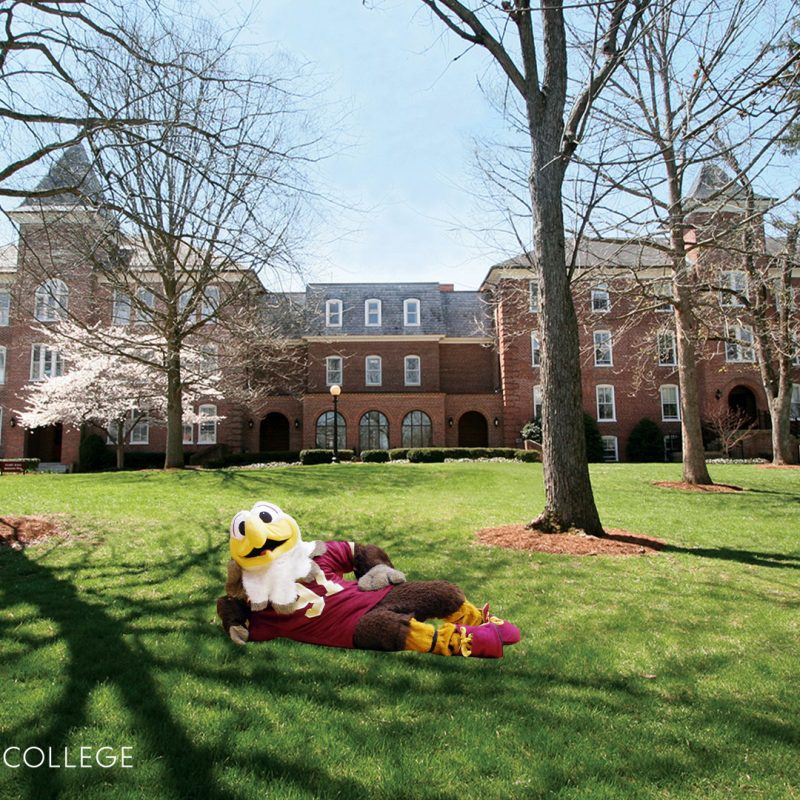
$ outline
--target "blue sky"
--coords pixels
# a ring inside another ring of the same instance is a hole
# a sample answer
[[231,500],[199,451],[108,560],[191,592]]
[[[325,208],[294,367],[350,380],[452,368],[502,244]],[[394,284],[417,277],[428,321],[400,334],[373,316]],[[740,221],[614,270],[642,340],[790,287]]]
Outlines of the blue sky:
[[444,32],[417,0],[376,0],[367,7],[358,0],[308,0],[301,4],[287,0],[269,0],[255,5],[247,33],[247,44],[277,45],[300,62],[307,62],[324,87],[321,124],[333,121],[343,144],[320,168],[320,183],[330,195],[352,209],[329,206],[306,265],[315,280],[352,281],[436,280],[456,284],[456,288],[476,289],[491,264],[505,256],[498,246],[473,232],[480,223],[479,205],[474,194],[479,186],[471,175],[473,136],[490,135],[504,124],[489,105],[477,84],[491,75],[488,57],[475,49],[453,62],[465,49],[459,41]]

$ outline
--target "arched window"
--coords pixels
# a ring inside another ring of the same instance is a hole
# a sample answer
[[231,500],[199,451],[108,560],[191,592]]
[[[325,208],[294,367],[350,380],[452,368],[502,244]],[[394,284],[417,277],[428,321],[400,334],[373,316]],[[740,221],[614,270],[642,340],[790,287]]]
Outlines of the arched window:
[[404,417],[402,424],[402,447],[430,447],[432,443],[432,425],[430,417],[425,413],[421,411],[412,411]]
[[65,283],[59,279],[51,279],[39,285],[35,290],[34,305],[34,318],[38,321],[46,322],[51,321],[57,321],[64,316],[68,306],[69,290]]
[[364,414],[361,419],[359,425],[359,447],[362,450],[375,449],[388,449],[389,445],[389,426],[387,418],[381,412],[375,411],[369,411]]
[[[330,411],[325,411],[318,419],[316,425],[316,447],[326,449],[332,449],[334,440],[334,412]],[[337,422],[338,449],[344,449],[346,446],[346,423],[344,417],[338,413],[336,414]]]

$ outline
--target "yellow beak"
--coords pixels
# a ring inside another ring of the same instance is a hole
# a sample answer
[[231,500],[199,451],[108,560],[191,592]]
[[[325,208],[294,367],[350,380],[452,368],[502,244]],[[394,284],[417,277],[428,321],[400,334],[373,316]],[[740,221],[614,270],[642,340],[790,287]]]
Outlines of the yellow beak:
[[255,514],[246,513],[244,537],[240,539],[230,538],[230,547],[231,557],[244,569],[252,569],[266,566],[279,556],[293,549],[299,541],[299,527],[293,518],[285,516],[271,523],[264,523]]

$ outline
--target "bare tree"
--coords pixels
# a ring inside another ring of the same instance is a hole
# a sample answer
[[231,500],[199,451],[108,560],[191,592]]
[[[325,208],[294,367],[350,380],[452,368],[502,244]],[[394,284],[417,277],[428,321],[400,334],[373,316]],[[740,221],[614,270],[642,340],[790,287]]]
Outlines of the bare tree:
[[725,457],[729,457],[733,449],[746,441],[755,434],[755,423],[744,410],[731,408],[719,404],[715,406],[707,406],[705,410],[704,419],[705,426],[713,433]]
[[527,187],[531,202],[534,270],[541,292],[542,381],[543,397],[543,458],[546,506],[530,526],[545,531],[579,528],[593,534],[603,534],[590,483],[583,432],[577,319],[571,296],[564,232],[563,189],[565,174],[583,136],[590,109],[632,45],[649,0],[616,0],[611,3],[588,3],[585,10],[591,32],[584,43],[592,55],[590,66],[582,75],[577,93],[570,96],[568,59],[569,37],[563,2],[545,0],[538,10],[527,0],[489,4],[469,4],[451,0],[421,0],[446,27],[470,45],[484,48],[503,72],[525,122],[529,163]]
[[[92,65],[102,60],[105,73],[122,73],[133,62],[154,67],[166,66],[139,36],[142,19],[153,29],[165,32],[186,22],[177,3],[167,10],[164,4],[153,0],[94,2],[90,0],[15,0],[0,4],[0,197],[31,197],[31,179],[50,158],[85,140],[99,130],[133,127],[171,120],[172,124],[192,124],[187,120],[142,116],[141,111],[97,95],[94,91],[96,80]],[[55,187],[44,185],[33,191],[34,195],[43,198],[53,195]],[[65,187],[77,192],[80,187]]]
[[[64,269],[63,259],[52,258],[53,248],[63,250],[63,236],[72,236],[71,251],[95,268],[95,308],[62,308],[61,314],[90,325],[102,306],[114,309],[114,334],[97,343],[101,351],[125,353],[130,342],[127,332],[145,325],[163,345],[152,349],[152,366],[165,372],[167,389],[167,467],[183,466],[182,424],[183,354],[187,348],[203,348],[216,359],[236,350],[234,339],[257,322],[264,281],[277,287],[293,268],[291,253],[309,186],[303,166],[315,157],[313,138],[307,137],[293,84],[280,64],[268,75],[263,64],[243,64],[228,41],[202,23],[177,36],[149,26],[140,30],[138,41],[153,57],[147,64],[126,50],[96,51],[90,66],[95,80],[90,93],[105,105],[123,107],[140,120],[160,120],[152,123],[94,128],[84,136],[92,157],[79,184],[82,208],[90,205],[97,209],[89,226],[46,225],[35,234],[47,240],[46,257],[38,259],[41,277]],[[95,196],[87,196],[87,185],[96,188]]]
[[[749,175],[762,172],[779,150],[776,145],[796,114],[796,103],[787,103],[788,92],[778,79],[795,71],[796,55],[775,50],[771,42],[757,39],[763,4],[750,0],[709,1],[701,5],[687,2],[652,4],[646,11],[642,43],[613,77],[595,119],[607,130],[614,130],[618,143],[591,164],[594,177],[606,186],[601,195],[616,198],[595,213],[620,240],[643,241],[662,249],[670,265],[671,296],[660,301],[672,303],[677,344],[683,447],[683,479],[689,483],[711,484],[704,457],[696,371],[704,337],[704,310],[718,269],[706,257],[713,247],[723,247],[726,235],[735,250],[742,236],[731,232],[754,223],[744,204],[733,214],[732,203],[744,199],[733,179],[720,180],[709,163],[723,159],[732,148],[743,154],[743,167]],[[773,15],[769,36],[775,39],[790,28],[793,12],[790,4],[782,4]],[[696,196],[688,198],[686,188],[686,173],[703,167],[714,179],[701,182]],[[776,85],[785,102],[776,104]],[[627,203],[619,200],[620,193],[628,196]],[[668,242],[659,238],[666,231]]]

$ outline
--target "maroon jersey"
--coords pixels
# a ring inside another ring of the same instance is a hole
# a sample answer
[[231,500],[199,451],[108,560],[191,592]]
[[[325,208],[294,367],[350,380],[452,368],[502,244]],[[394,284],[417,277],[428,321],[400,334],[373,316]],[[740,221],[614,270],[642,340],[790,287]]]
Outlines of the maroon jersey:
[[312,604],[308,603],[289,614],[279,614],[271,608],[250,612],[249,641],[266,641],[276,638],[286,638],[302,642],[341,648],[352,648],[354,631],[361,618],[384,598],[393,587],[389,586],[375,591],[362,591],[355,580],[344,579],[343,575],[354,570],[352,542],[326,542],[327,552],[314,559],[328,579],[344,588],[335,594],[326,594],[325,587],[313,582],[303,584],[307,589],[324,599],[324,605],[319,616],[307,616]]

